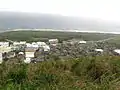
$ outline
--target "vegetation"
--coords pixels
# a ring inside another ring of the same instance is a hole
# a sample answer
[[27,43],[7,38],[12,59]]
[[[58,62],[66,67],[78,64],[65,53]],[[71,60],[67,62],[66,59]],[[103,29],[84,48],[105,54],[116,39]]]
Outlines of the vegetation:
[[[10,59],[8,61],[4,62],[0,65],[0,90],[63,90],[115,90],[119,90],[120,88],[120,57],[116,56],[112,56],[114,55],[109,52],[116,48],[116,45],[120,46],[120,44],[115,43],[120,40],[118,39],[119,35],[109,34],[89,33],[67,32],[60,32],[46,31],[48,32],[42,31],[14,31],[10,32],[5,32],[0,34],[0,40],[3,41],[6,39],[12,40],[16,41],[25,40],[28,42],[39,41],[49,41],[47,40],[53,38],[57,38],[61,41],[59,42],[65,41],[71,39],[81,39],[90,41],[94,41],[106,39],[113,37],[112,40],[108,40],[103,42],[93,42],[95,43],[90,42],[84,45],[80,44],[80,45],[76,44],[74,45],[64,44],[60,44],[55,48],[51,48],[51,50],[49,54],[48,60],[38,63],[32,63],[28,64],[20,63],[19,64],[20,60],[16,58]],[[99,56],[99,55],[91,53],[91,51],[95,49],[93,48],[101,48],[105,50],[105,54]]]
[[33,64],[35,63],[27,64],[17,64],[13,63],[18,60],[9,60],[8,62],[4,62],[4,63],[0,65],[0,73],[1,71],[0,78],[0,90],[119,90],[120,88],[120,57],[114,56],[100,56],[92,57],[88,56],[90,57],[84,57],[68,60],[59,60],[53,61],[55,60],[50,61],[46,61],[44,62]]
[[114,34],[106,34],[100,33],[102,34],[98,33],[89,33],[73,32],[63,32],[47,31],[10,31],[12,32],[8,32],[0,33],[0,40],[4,40],[7,39],[16,41],[25,40],[29,42],[36,41],[49,41],[47,40],[53,38],[57,38],[61,41],[59,42],[75,38],[76,39],[83,39],[89,41],[93,41],[105,39],[112,37],[118,36]]

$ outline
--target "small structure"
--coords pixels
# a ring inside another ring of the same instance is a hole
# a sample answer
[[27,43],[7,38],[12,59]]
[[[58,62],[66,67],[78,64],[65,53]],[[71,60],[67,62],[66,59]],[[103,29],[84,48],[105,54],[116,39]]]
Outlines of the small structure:
[[35,52],[38,48],[34,47],[28,47],[26,48],[25,49],[25,56],[26,60],[23,61],[26,63],[27,63],[31,62],[31,58],[34,58]]
[[26,43],[26,41],[20,41],[21,46],[22,45],[25,45]]
[[95,49],[96,52],[103,52],[103,50],[101,49]]
[[79,44],[86,44],[88,42],[84,41],[79,41]]
[[33,58],[34,56],[34,52],[25,52],[25,57],[28,58],[26,57]]
[[14,47],[15,46],[20,45],[20,42],[13,42]]
[[0,47],[0,52],[4,53],[5,52],[7,53],[13,50],[12,49],[11,47],[1,46]]
[[0,65],[3,61],[3,59],[1,51],[0,54]]
[[47,45],[45,46],[43,46],[43,48],[45,52],[50,51],[50,47]]
[[115,49],[114,52],[120,55],[120,49]]
[[32,45],[36,45],[38,43],[32,42]]
[[31,48],[35,48],[38,49],[39,47],[36,43],[35,45],[31,45]]
[[58,43],[58,39],[50,39],[49,41],[50,45],[57,45]]
[[32,47],[32,44],[28,43],[26,43],[26,47]]
[[0,46],[9,47],[9,42],[0,42]]
[[48,45],[44,42],[37,42],[38,46],[41,47]]

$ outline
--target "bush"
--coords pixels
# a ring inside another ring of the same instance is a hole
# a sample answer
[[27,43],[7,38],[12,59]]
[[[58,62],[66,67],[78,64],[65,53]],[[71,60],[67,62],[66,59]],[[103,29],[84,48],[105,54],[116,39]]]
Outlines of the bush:
[[119,90],[120,82],[120,60],[119,62],[120,57],[98,56],[96,57],[82,57],[77,59],[65,60],[54,60],[37,63],[36,64],[32,63],[28,65],[24,64],[16,64],[6,63],[6,62],[0,65],[0,73],[1,71],[0,78],[0,90],[62,90],[60,89],[67,90],[111,90]]

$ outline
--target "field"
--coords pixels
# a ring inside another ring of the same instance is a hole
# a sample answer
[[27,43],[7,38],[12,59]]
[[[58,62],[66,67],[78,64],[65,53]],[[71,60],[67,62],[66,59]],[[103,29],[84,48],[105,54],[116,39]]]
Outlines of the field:
[[89,41],[93,41],[105,39],[112,37],[118,36],[119,35],[111,34],[106,34],[100,33],[102,34],[98,33],[89,33],[73,32],[63,32],[47,31],[10,31],[12,32],[8,32],[0,33],[0,40],[3,41],[6,39],[12,40],[15,41],[25,40],[29,42],[36,41],[49,41],[47,40],[53,38],[57,38],[61,41],[60,42],[65,40],[74,39],[72,38],[77,39],[83,39]]

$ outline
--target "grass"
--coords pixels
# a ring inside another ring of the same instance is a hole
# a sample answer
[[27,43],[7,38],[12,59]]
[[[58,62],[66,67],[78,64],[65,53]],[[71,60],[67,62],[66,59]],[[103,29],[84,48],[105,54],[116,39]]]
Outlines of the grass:
[[65,40],[74,39],[72,38],[78,39],[82,39],[90,41],[92,40],[93,41],[105,39],[116,36],[118,35],[112,34],[106,34],[100,33],[102,34],[98,33],[89,33],[73,32],[63,32],[47,31],[10,31],[12,32],[8,32],[0,33],[0,39],[1,41],[7,39],[16,41],[25,40],[29,42],[36,41],[49,41],[47,40],[53,38],[57,38],[61,41],[60,42]]
[[120,57],[114,56],[102,56],[92,57],[88,56],[90,57],[82,57],[77,59],[73,59],[64,61],[59,60],[55,61],[47,61],[39,63],[33,64],[34,63],[28,64],[20,64],[8,63],[6,62],[0,65],[0,73],[1,71],[0,78],[0,90],[119,90],[120,88]]

